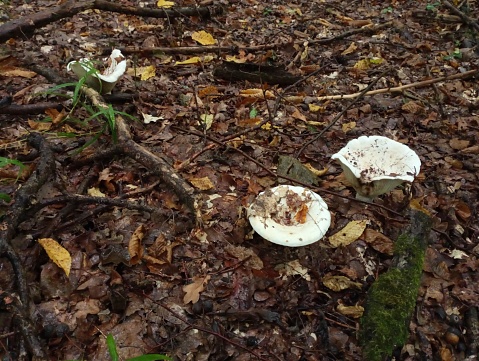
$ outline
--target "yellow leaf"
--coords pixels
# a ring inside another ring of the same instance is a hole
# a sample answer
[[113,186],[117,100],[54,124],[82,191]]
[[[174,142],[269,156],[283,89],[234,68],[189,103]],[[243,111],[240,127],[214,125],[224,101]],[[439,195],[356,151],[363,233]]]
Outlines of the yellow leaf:
[[343,315],[348,316],[354,318],[360,318],[363,314],[365,309],[361,306],[356,305],[354,306],[348,306],[344,305],[341,301],[338,301],[338,305],[336,309],[337,311]]
[[199,189],[200,190],[208,190],[213,188],[214,186],[210,179],[208,177],[205,177],[201,178],[192,178],[189,180],[193,185],[195,187]]
[[243,57],[244,58],[239,58],[235,56],[230,55],[226,55],[225,59],[227,62],[244,63],[247,61],[247,58]]
[[324,111],[325,109],[325,108],[315,104],[309,103],[311,104],[308,104],[309,111],[314,112]]
[[369,68],[370,66],[369,60],[367,59],[361,59],[363,60],[359,60],[353,67],[360,70],[365,70]]
[[158,0],[157,5],[160,8],[169,8],[175,5],[175,3],[171,1],[163,0]]
[[212,56],[205,56],[201,58],[199,57],[193,57],[183,61],[177,62],[175,62],[175,65],[185,65],[201,63],[207,63],[213,60],[215,58]]
[[360,221],[352,221],[347,224],[344,228],[335,234],[329,237],[329,242],[333,247],[346,246],[350,244],[359,238],[362,234],[366,228],[368,221],[366,220],[362,220]]
[[213,114],[201,114],[200,117],[200,119],[204,126],[206,130],[208,130],[210,129],[213,122],[214,117]]
[[156,68],[152,65],[149,66],[144,68],[143,73],[142,71],[140,79],[144,81],[145,80],[147,80],[155,76],[156,74]]
[[337,292],[350,288],[355,287],[360,289],[362,288],[362,284],[360,283],[351,281],[350,279],[344,276],[325,275],[322,280],[323,284],[328,288],[336,292]]
[[183,286],[183,290],[185,293],[183,300],[184,303],[186,304],[190,302],[194,303],[198,302],[200,295],[200,293],[204,290],[204,286],[206,285],[210,278],[210,276],[208,275],[204,277],[196,277],[198,276],[193,277],[193,282],[185,286]]
[[329,168],[328,167],[322,168],[324,169],[319,170],[313,167],[310,163],[307,163],[303,165],[308,169],[314,174],[319,177],[322,176],[323,176],[328,172]]
[[217,43],[217,42],[213,37],[212,35],[207,32],[203,30],[197,32],[193,32],[191,36],[193,40],[197,41],[199,43],[202,45],[213,45]]
[[346,123],[342,124],[342,129],[344,133],[346,133],[351,130],[353,130],[356,126],[356,122],[348,122],[350,123]]
[[97,188],[94,187],[89,189],[88,188],[87,193],[88,195],[94,197],[103,197],[107,196],[103,193]]
[[49,238],[38,239],[39,244],[44,248],[47,254],[52,261],[63,270],[68,277],[70,272],[71,266],[71,257],[68,251],[64,248],[57,242],[53,239]]

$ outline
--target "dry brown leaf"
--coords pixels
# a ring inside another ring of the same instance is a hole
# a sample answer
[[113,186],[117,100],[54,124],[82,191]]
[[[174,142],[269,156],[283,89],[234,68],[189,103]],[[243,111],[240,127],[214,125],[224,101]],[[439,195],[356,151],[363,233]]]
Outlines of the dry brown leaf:
[[357,47],[355,43],[353,42],[352,42],[347,49],[346,49],[340,54],[342,55],[344,55],[342,56],[347,55],[352,53],[356,51]]
[[190,302],[194,303],[198,302],[200,295],[211,276],[207,275],[208,276],[202,277],[195,276],[192,280],[193,282],[187,285],[183,286],[183,290],[185,293],[183,300],[184,303],[187,304]]
[[56,241],[50,238],[44,238],[38,240],[39,244],[44,248],[49,258],[58,266],[62,269],[68,277],[70,273],[71,266],[72,260],[71,262],[71,257],[68,251],[64,248]]
[[248,261],[246,261],[245,265],[254,269],[259,270],[263,269],[263,262],[251,248],[247,248],[240,246],[235,246],[228,244],[224,248],[226,252],[227,252],[241,261],[249,257]]
[[403,110],[412,114],[422,114],[425,112],[425,108],[419,103],[412,101],[409,102],[404,104],[401,108]]
[[348,21],[348,25],[352,26],[353,27],[362,27],[370,25],[373,25],[373,23],[372,21],[368,19],[363,19],[365,20],[354,20]]
[[272,91],[266,90],[255,88],[257,89],[249,89],[241,90],[240,92],[240,96],[244,97],[253,98],[259,98],[261,99],[266,98],[270,99],[274,98],[274,95]]
[[458,201],[455,206],[455,210],[457,215],[463,220],[466,220],[470,218],[472,214],[470,207],[464,202],[462,201]]
[[140,224],[137,228],[133,233],[129,241],[128,250],[130,257],[130,264],[135,265],[139,263],[143,257],[144,249],[142,242],[145,232],[144,224]]
[[308,269],[304,267],[300,264],[299,260],[297,259],[284,264],[280,264],[275,267],[275,270],[279,272],[282,276],[284,280],[287,276],[291,276],[298,275],[305,279],[305,280],[310,282],[311,278],[308,272]]
[[29,119],[28,122],[28,123],[31,128],[31,129],[39,131],[47,131],[51,129],[52,123],[50,122],[37,122]]
[[363,236],[365,241],[372,246],[372,248],[381,253],[389,255],[393,255],[393,249],[394,243],[392,240],[381,233],[372,229],[365,229]]
[[468,147],[470,142],[467,140],[461,140],[457,138],[454,138],[449,141],[449,145],[450,145],[452,149],[457,150],[462,150]]

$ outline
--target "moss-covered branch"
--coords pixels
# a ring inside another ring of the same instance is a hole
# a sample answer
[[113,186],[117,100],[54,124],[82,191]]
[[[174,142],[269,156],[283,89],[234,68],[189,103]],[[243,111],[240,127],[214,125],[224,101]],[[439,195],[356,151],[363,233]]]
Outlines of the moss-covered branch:
[[411,211],[411,224],[407,231],[398,238],[395,244],[393,264],[387,272],[381,275],[377,281],[373,284],[369,292],[365,307],[365,313],[361,321],[361,328],[359,336],[363,351],[364,358],[369,361],[383,361],[387,355],[391,355],[395,348],[404,344],[408,338],[410,318],[415,307],[417,295],[420,283],[427,241],[431,226],[430,216],[418,211]]

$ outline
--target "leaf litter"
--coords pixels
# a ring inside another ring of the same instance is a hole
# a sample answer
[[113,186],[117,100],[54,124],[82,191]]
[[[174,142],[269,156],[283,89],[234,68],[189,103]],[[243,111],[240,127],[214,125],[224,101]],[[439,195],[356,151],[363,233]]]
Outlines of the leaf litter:
[[[67,62],[85,57],[101,60],[100,49],[133,45],[144,47],[151,42],[161,47],[184,46],[197,47],[200,42],[245,48],[196,54],[126,55],[130,68],[137,66],[137,73],[128,73],[117,83],[115,92],[137,92],[141,101],[113,105],[146,121],[129,124],[138,141],[176,166],[207,200],[201,225],[192,224],[179,197],[160,183],[141,193],[157,181],[151,170],[124,159],[105,159],[87,166],[69,166],[72,153],[102,125],[96,120],[84,125],[70,117],[51,125],[43,114],[15,115],[0,114],[4,155],[18,160],[31,151],[19,139],[31,130],[57,132],[49,138],[58,147],[59,174],[65,183],[54,192],[76,192],[89,171],[95,175],[86,189],[102,197],[124,197],[126,189],[141,190],[130,195],[130,199],[159,208],[164,216],[112,207],[84,220],[76,216],[97,208],[93,205],[80,208],[51,235],[72,257],[70,280],[51,260],[55,259],[29,245],[33,229],[36,236],[58,215],[60,206],[49,206],[19,226],[16,246],[30,280],[40,329],[56,329],[47,339],[52,358],[109,360],[103,334],[112,333],[122,358],[163,351],[179,360],[259,359],[252,352],[269,359],[297,360],[335,359],[362,360],[355,334],[368,286],[390,265],[392,244],[406,223],[398,216],[410,202],[428,211],[433,216],[435,232],[431,235],[416,312],[411,320],[410,337],[399,359],[462,359],[477,334],[468,326],[471,312],[478,307],[478,226],[478,88],[475,79],[454,79],[392,93],[384,90],[478,69],[477,58],[467,54],[475,51],[470,27],[451,15],[447,6],[420,2],[358,4],[338,1],[320,3],[296,1],[292,3],[227,3],[226,12],[200,24],[198,18],[172,21],[99,11],[79,14],[63,23],[48,24],[29,37],[7,41],[14,72],[5,72],[6,85],[0,89],[0,97],[12,96],[17,104],[34,104],[38,101],[57,100],[54,96],[34,98],[30,90],[51,86],[16,62],[35,49],[40,63],[63,73]],[[283,155],[322,171],[305,183],[318,184],[333,216],[327,243],[319,242],[304,248],[285,249],[253,235],[245,219],[245,210],[257,194],[277,184],[276,172],[288,176],[292,168],[278,169]],[[362,135],[383,135],[407,144],[418,153],[425,167],[411,187],[405,186],[375,201],[381,208],[354,202],[354,191],[343,181],[339,167],[328,159],[350,140]],[[297,77],[319,72],[291,89],[261,82],[215,79],[214,68],[224,60],[265,65],[283,65]],[[376,86],[377,93],[361,99],[334,125],[330,121],[386,67],[394,68]],[[36,0],[19,9],[10,3],[6,16],[21,17],[25,11],[38,12],[50,5]],[[0,289],[12,288],[11,267],[2,261]],[[13,345],[11,322],[2,322],[1,334]],[[454,344],[446,335],[450,326],[460,329],[460,342]],[[13,194],[18,185],[2,183],[0,193]],[[190,3],[161,2],[151,7],[186,6]],[[469,2],[459,9],[477,13],[477,4]],[[120,294],[128,300],[124,308],[115,306]],[[12,351],[1,349],[2,356],[14,358]],[[454,53],[459,42],[463,58]],[[101,148],[85,149],[85,156]],[[272,52],[265,47],[280,43]],[[85,119],[81,111],[74,117]],[[100,145],[110,140],[103,136]]]

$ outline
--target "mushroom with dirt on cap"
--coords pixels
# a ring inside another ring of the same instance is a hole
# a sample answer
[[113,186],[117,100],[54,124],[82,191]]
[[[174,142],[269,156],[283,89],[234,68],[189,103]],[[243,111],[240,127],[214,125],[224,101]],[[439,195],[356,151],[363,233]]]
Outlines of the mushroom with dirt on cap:
[[325,235],[330,226],[331,218],[327,205],[319,195],[305,188],[297,186],[283,185],[267,190],[259,194],[253,203],[247,209],[248,217],[250,224],[257,233],[268,241],[284,246],[292,247],[305,246],[318,241]]
[[421,165],[421,161],[416,153],[406,145],[383,136],[362,136],[348,142],[346,146],[330,158],[337,160],[341,166],[345,176],[357,193],[355,198],[365,201],[371,202],[375,197],[388,192],[404,182],[412,182],[419,173]]

